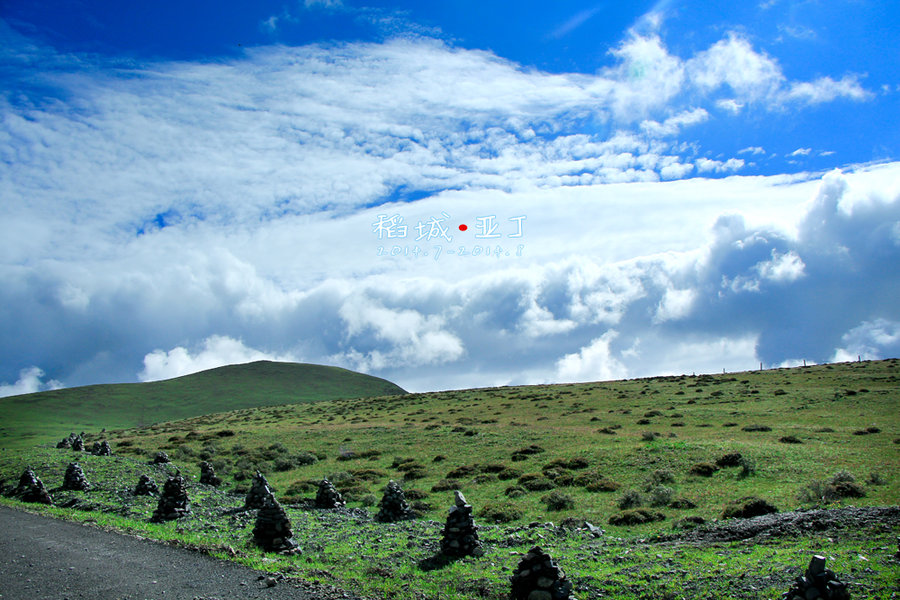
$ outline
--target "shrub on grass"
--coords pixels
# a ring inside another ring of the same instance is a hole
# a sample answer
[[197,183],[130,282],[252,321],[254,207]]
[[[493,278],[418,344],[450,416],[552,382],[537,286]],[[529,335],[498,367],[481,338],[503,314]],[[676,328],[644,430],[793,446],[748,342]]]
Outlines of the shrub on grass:
[[274,470],[277,472],[282,472],[292,470],[298,466],[294,459],[290,457],[280,457],[274,460]]
[[309,452],[304,451],[294,455],[291,459],[296,467],[307,466],[314,464],[318,462],[318,458],[313,454]]
[[479,512],[479,516],[486,521],[499,524],[506,523],[520,519],[524,517],[524,510],[509,502],[496,502],[486,504]]
[[743,457],[741,453],[737,452],[727,453],[718,458],[715,463],[719,468],[735,467],[740,466]]
[[681,518],[673,523],[673,529],[687,530],[695,528],[706,523],[704,517],[693,515]]
[[597,430],[598,432],[599,433],[607,435],[616,435],[616,433],[615,428],[611,427],[605,427]]
[[738,475],[739,478],[745,478],[755,474],[756,472],[756,463],[754,459],[746,456],[742,456],[740,462],[741,471]]
[[742,431],[749,432],[767,432],[771,431],[771,427],[766,425],[754,424],[743,426]]
[[679,509],[692,509],[697,507],[696,503],[695,503],[689,499],[681,497],[683,498],[677,498],[671,501],[668,505],[670,508]]
[[498,481],[498,477],[494,474],[486,473],[484,474],[480,474],[473,478],[472,482],[477,485],[481,485]]
[[526,489],[530,491],[546,491],[554,488],[557,486],[549,479],[542,476],[537,476],[533,478],[527,478],[524,476],[519,478],[519,484]]
[[672,483],[675,481],[675,475],[670,469],[657,469],[652,472],[648,478],[648,485],[652,486],[653,485]]
[[690,474],[699,476],[710,477],[719,469],[715,464],[707,462],[701,462],[693,464],[689,471]]
[[503,480],[507,480],[516,479],[522,475],[522,473],[520,470],[510,467],[508,467],[497,473],[498,479]]
[[504,471],[508,468],[505,464],[501,463],[489,463],[491,464],[479,465],[478,468],[479,472],[484,473],[490,473],[497,474]]
[[778,442],[789,444],[803,444],[802,440],[792,435],[787,436],[780,437]]
[[527,490],[523,487],[516,485],[505,488],[504,494],[511,498],[515,498],[523,496],[527,494]]
[[447,473],[447,479],[455,479],[467,477],[475,474],[477,470],[475,466],[468,465],[464,465],[454,469]]
[[659,433],[646,431],[648,432],[642,432],[641,437],[642,441],[650,442],[654,441],[658,437],[660,437]]
[[727,505],[723,511],[722,518],[750,518],[778,512],[777,508],[766,500],[753,496],[748,496],[732,502]]
[[636,490],[631,489],[624,492],[617,502],[618,507],[623,510],[631,509],[640,506],[644,503],[644,499],[641,493]]
[[436,483],[432,486],[431,491],[434,492],[451,491],[456,490],[461,488],[461,483],[459,480],[451,479],[441,479]]
[[665,520],[665,515],[658,511],[652,511],[644,509],[637,509],[633,510],[628,510],[612,515],[609,519],[609,525],[625,526],[636,525]]
[[615,491],[621,488],[621,484],[609,479],[602,478],[584,486],[587,491],[592,492],[610,492]]
[[409,489],[404,491],[405,498],[408,500],[419,500],[427,498],[429,495],[428,493],[422,490],[416,489]]
[[648,492],[648,499],[651,506],[659,507],[668,505],[672,500],[674,496],[674,489],[660,484],[658,485],[654,485]]
[[362,506],[370,507],[375,505],[378,501],[377,497],[373,494],[370,493],[362,495],[359,500]]
[[559,491],[554,491],[549,494],[541,498],[541,500],[547,507],[548,511],[559,511],[574,508],[575,504],[574,498],[570,495]]
[[865,490],[856,481],[854,476],[845,469],[836,473],[829,480],[814,480],[802,488],[797,497],[802,503],[827,504],[838,501],[844,498],[860,498],[866,495]]
[[881,476],[881,474],[877,472],[871,472],[867,481],[867,485],[877,486],[886,485],[887,482],[885,478]]
[[447,459],[447,457],[443,455],[436,455],[432,460],[434,463],[441,462]]

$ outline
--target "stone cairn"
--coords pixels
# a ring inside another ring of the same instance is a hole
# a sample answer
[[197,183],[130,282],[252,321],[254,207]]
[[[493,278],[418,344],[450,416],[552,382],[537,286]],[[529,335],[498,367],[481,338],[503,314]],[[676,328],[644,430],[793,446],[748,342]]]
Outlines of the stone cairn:
[[376,521],[383,522],[394,522],[409,519],[413,517],[412,511],[405,498],[405,495],[401,487],[394,480],[390,480],[385,489],[383,497],[379,504],[380,509],[374,517]]
[[266,499],[263,507],[259,509],[253,532],[254,542],[266,551],[277,552],[283,554],[293,554],[301,552],[298,544],[292,539],[293,535],[290,522],[283,507],[277,501],[271,492]]
[[111,456],[112,454],[111,448],[107,440],[105,440],[99,443],[97,442],[94,443],[91,453],[98,456]]
[[203,461],[198,464],[201,472],[199,482],[202,484],[218,487],[223,481],[215,473],[212,465],[206,461]]
[[470,555],[475,556],[481,556],[484,551],[479,541],[477,532],[472,515],[473,509],[458,489],[455,493],[455,504],[451,508],[444,528],[442,532],[441,551],[446,556],[461,557]]
[[190,502],[186,492],[185,481],[179,472],[174,476],[168,478],[164,486],[163,492],[159,500],[158,505],[151,519],[154,522],[159,522],[173,520],[180,518],[190,512]]
[[323,478],[319,485],[315,500],[315,507],[321,509],[330,509],[344,507],[346,503],[340,493],[336,490],[334,486],[327,478]]
[[14,494],[20,497],[22,501],[26,502],[48,504],[52,504],[52,498],[42,482],[35,474],[31,467],[27,467],[20,477],[19,482]]
[[797,578],[793,587],[781,596],[785,600],[849,600],[850,596],[845,584],[839,581],[834,573],[825,567],[826,557],[819,555],[814,555],[804,575]]
[[77,436],[73,431],[67,437],[62,439],[61,441],[57,443],[56,448],[59,449],[67,449],[71,448]]
[[257,470],[245,499],[244,509],[260,509],[264,507],[269,496],[273,496],[273,492],[269,486],[267,480],[263,474]]
[[155,481],[147,474],[140,475],[140,477],[134,492],[135,495],[159,495],[159,489]]
[[151,462],[151,464],[168,464],[170,461],[168,456],[166,452],[162,451],[158,451]]
[[73,451],[83,452],[85,449],[83,438],[79,434],[73,441],[71,446]]
[[519,563],[511,578],[511,600],[569,600],[573,585],[567,580],[563,572],[555,563],[550,556],[539,547],[533,547]]
[[84,491],[88,491],[90,487],[83,470],[79,464],[74,462],[69,464],[65,473],[62,489],[67,490]]

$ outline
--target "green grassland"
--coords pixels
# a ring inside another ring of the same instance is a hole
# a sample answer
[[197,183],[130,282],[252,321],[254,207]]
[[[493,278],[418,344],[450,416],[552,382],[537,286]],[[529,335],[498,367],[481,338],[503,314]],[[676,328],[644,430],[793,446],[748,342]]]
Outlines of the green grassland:
[[[335,400],[235,410],[141,427],[93,432],[88,441],[109,438],[117,457],[78,456],[89,478],[104,482],[96,492],[65,492],[79,500],[80,509],[36,509],[192,546],[260,568],[340,586],[377,598],[469,599],[506,597],[510,575],[521,554],[537,543],[551,552],[575,583],[578,598],[777,598],[816,552],[825,553],[833,570],[852,584],[852,597],[891,598],[899,594],[900,562],[894,556],[900,526],[889,524],[708,545],[660,540],[685,526],[685,517],[701,518],[714,526],[730,501],[757,495],[782,511],[818,507],[898,505],[900,488],[900,360],[891,360],[716,375],[686,376],[581,384],[510,387]],[[210,460],[227,483],[219,490],[192,484],[195,513],[175,524],[147,524],[154,500],[128,496],[140,473],[152,471],[161,485],[167,468],[146,465],[158,450],[165,450],[182,472],[197,480],[199,460]],[[264,472],[288,511],[304,555],[292,559],[263,554],[250,543],[251,517],[226,516],[224,508],[238,506],[255,468]],[[303,509],[302,501],[315,495],[315,484],[327,475],[345,495],[349,507],[372,511],[389,479],[400,481],[421,514],[414,522],[383,526],[357,514]],[[461,489],[474,508],[487,554],[428,568],[438,545],[440,527],[452,502],[452,489]],[[12,481],[30,463],[50,487],[59,485],[73,451],[41,448],[0,456],[0,476]],[[640,525],[610,525],[628,491],[637,505],[663,519]],[[850,497],[821,497],[827,480],[839,472],[854,479]],[[603,536],[557,526],[583,519],[606,530]],[[740,452],[740,466],[716,466],[717,459]]]
[[313,402],[329,399],[404,394],[404,390],[389,381],[340,368],[317,365],[259,361],[252,363],[222,367],[164,381],[132,384],[105,384],[55,390],[0,399],[0,448],[18,449],[60,438],[73,431],[146,426],[156,422],[182,419],[211,413],[264,406]]

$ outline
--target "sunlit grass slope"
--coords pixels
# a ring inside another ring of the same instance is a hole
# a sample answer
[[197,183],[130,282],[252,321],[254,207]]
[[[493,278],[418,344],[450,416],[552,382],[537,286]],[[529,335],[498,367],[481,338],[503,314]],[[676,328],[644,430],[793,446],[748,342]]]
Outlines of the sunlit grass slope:
[[[900,361],[892,360],[714,375],[666,377],[612,382],[477,389],[359,399],[346,399],[233,411],[106,434],[117,452],[146,459],[163,449],[176,461],[190,466],[207,459],[240,490],[257,469],[264,472],[286,502],[313,496],[316,481],[328,475],[355,506],[376,500],[389,479],[398,480],[420,500],[420,508],[428,518],[443,518],[452,489],[460,488],[478,510],[492,507],[497,513],[483,516],[521,522],[579,517],[605,524],[628,489],[643,495],[644,506],[664,514],[665,522],[638,527],[646,531],[671,527],[672,521],[691,514],[710,520],[721,516],[725,503],[747,496],[760,496],[785,511],[799,506],[799,490],[813,481],[826,479],[845,469],[864,487],[865,498],[847,498],[846,503],[885,505],[900,502]],[[748,468],[714,464],[728,453],[741,453]]]
[[264,406],[317,402],[323,400],[404,394],[404,390],[389,381],[340,368],[320,365],[259,361],[246,364],[226,366],[168,380],[144,383],[95,385],[29,394],[0,399],[0,448],[15,449],[58,440],[73,431],[146,426],[156,422],[178,420],[211,413]]

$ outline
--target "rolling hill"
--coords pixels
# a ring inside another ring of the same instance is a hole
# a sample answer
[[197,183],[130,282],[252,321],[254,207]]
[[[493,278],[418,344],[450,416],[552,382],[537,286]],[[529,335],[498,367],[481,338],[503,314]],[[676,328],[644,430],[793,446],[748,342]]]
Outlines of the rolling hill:
[[0,448],[16,449],[57,440],[74,431],[145,426],[155,422],[183,419],[211,413],[258,407],[350,398],[404,394],[404,389],[386,380],[336,367],[320,365],[260,361],[251,363],[221,367],[164,381],[141,383],[93,385],[0,398]]

